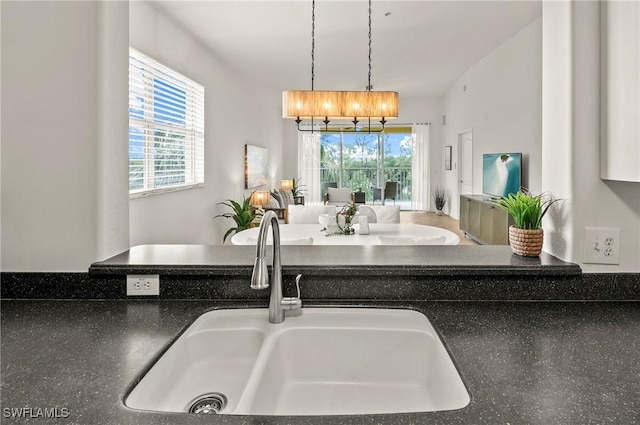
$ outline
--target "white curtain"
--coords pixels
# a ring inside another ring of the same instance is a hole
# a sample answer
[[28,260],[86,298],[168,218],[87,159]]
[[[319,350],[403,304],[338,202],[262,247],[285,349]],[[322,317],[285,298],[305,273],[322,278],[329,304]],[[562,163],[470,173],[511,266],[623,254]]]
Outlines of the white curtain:
[[305,205],[321,203],[321,181],[320,164],[321,160],[320,155],[321,151],[320,132],[314,133],[298,132],[298,175],[301,180],[300,183],[305,186]]
[[430,211],[430,186],[429,169],[428,165],[430,162],[429,154],[430,150],[430,125],[426,124],[417,124],[412,126],[413,140],[412,163],[412,209],[419,211]]

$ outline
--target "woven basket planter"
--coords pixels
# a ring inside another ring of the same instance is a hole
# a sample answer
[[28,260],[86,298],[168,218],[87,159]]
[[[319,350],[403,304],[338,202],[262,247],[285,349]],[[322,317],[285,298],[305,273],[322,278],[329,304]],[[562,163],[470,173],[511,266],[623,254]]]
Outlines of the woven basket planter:
[[509,241],[514,253],[522,256],[535,257],[539,256],[542,250],[543,240],[543,229],[530,230],[515,228],[513,225],[509,227]]

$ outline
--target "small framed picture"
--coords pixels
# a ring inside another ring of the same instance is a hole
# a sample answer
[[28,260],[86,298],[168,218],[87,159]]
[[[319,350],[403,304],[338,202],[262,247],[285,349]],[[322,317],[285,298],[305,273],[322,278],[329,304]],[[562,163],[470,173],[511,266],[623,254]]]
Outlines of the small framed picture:
[[266,148],[259,147],[245,144],[245,188],[248,189],[263,186],[268,183],[268,165],[267,161],[268,157],[268,152]]
[[452,147],[451,145],[447,145],[446,147],[445,145],[445,170],[451,170],[452,168]]

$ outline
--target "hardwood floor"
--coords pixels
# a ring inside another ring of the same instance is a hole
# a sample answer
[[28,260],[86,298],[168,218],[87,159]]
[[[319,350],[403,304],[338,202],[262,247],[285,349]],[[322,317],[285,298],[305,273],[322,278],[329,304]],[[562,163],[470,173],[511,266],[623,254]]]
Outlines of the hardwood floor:
[[446,229],[455,233],[460,237],[460,241],[459,245],[479,245],[471,239],[464,238],[464,233],[459,230],[459,221],[452,218],[446,215],[438,216],[433,212],[400,211],[400,215],[401,223],[409,223],[429,225]]

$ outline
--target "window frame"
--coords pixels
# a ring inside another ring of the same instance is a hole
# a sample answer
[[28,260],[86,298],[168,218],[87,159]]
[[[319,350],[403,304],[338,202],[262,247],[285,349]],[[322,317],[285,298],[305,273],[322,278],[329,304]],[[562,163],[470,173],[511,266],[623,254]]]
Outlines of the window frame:
[[[129,141],[129,193],[130,199],[205,186],[205,88],[197,82],[170,68],[146,54],[130,46],[129,51],[129,101],[128,105]],[[165,153],[178,147],[183,156],[180,173],[173,177],[184,178],[184,183],[161,185],[156,177],[157,167],[167,167],[167,179],[171,179],[171,171],[170,160],[158,159],[157,152],[162,149]],[[141,151],[142,159],[142,188],[132,189],[132,150]],[[142,147],[132,148],[132,136],[136,134],[135,129],[139,131],[138,137],[142,138]],[[184,91],[184,107],[179,98]],[[164,137],[166,145],[158,147]],[[184,138],[182,144],[176,141]],[[156,108],[163,110],[157,113]],[[178,118],[174,118],[177,110]],[[177,93],[178,97],[171,97]]]

